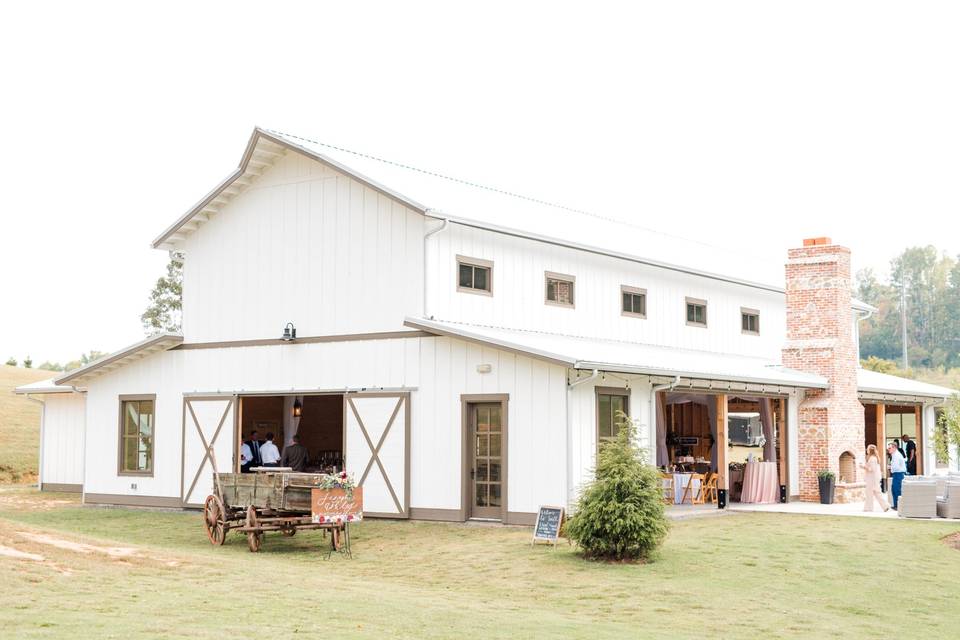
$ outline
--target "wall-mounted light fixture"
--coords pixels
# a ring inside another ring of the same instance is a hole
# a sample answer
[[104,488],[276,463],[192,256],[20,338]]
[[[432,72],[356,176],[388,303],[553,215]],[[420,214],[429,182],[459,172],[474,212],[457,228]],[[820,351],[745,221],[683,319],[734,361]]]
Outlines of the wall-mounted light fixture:
[[478,373],[483,374],[490,373],[492,370],[492,364],[478,364],[476,368]]
[[293,405],[293,417],[299,418],[302,414],[302,404],[299,398],[296,398]]
[[292,322],[288,322],[284,329],[283,334],[281,338],[282,341],[293,342],[296,338],[296,329]]

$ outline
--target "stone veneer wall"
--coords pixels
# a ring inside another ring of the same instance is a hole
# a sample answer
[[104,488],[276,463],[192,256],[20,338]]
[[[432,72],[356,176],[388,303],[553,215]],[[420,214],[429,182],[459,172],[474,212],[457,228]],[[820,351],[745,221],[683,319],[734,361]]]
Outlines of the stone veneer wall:
[[854,454],[857,466],[856,482],[837,485],[837,501],[853,501],[863,498],[862,473],[858,466],[864,461],[864,407],[858,400],[857,379],[858,356],[854,339],[849,249],[831,244],[828,239],[805,241],[805,247],[789,250],[786,268],[787,341],[782,353],[785,366],[824,376],[830,382],[827,390],[809,390],[799,406],[799,446],[800,496],[802,500],[818,500],[817,471],[830,468],[839,477],[839,458],[844,451]]

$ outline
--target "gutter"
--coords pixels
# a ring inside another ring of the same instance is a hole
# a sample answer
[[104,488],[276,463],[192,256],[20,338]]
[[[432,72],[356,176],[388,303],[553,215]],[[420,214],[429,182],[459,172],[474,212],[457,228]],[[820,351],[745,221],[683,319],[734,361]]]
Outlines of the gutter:
[[565,398],[566,408],[566,481],[565,494],[568,508],[572,499],[573,477],[573,463],[571,454],[573,437],[572,432],[572,418],[570,409],[573,388],[597,379],[600,374],[599,369],[594,369],[590,376],[567,383]]

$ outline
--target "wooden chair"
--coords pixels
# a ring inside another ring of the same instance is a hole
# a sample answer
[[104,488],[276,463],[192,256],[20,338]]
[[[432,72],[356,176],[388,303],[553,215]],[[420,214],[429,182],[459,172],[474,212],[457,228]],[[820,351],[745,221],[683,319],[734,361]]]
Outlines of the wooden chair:
[[[693,473],[688,476],[686,485],[684,488],[681,504],[687,502],[689,495],[690,505],[704,504],[704,491],[703,491],[705,479],[702,474]],[[699,487],[694,490],[694,482],[699,479]]]
[[702,485],[701,486],[701,491],[704,502],[709,502],[716,505],[718,501],[718,474],[713,472],[708,472]]
[[660,474],[664,504],[674,504],[675,489],[674,486],[674,478],[672,474],[662,473]]

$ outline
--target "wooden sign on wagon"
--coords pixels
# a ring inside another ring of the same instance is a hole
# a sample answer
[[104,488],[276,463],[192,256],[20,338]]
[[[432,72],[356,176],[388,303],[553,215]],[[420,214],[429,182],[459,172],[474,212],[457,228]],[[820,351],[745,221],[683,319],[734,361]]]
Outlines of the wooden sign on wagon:
[[544,505],[539,508],[534,528],[532,544],[539,541],[551,543],[556,546],[559,536],[564,516],[564,508],[559,506],[552,506]]
[[313,488],[311,492],[311,513],[313,523],[345,524],[362,520],[363,514],[363,487],[355,487],[349,496],[345,489],[331,489]]

